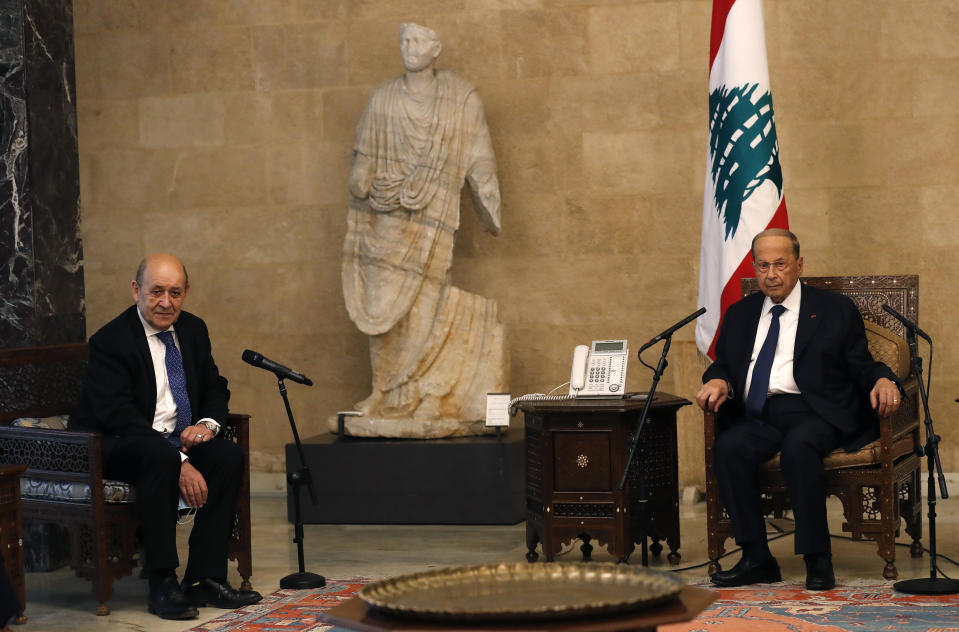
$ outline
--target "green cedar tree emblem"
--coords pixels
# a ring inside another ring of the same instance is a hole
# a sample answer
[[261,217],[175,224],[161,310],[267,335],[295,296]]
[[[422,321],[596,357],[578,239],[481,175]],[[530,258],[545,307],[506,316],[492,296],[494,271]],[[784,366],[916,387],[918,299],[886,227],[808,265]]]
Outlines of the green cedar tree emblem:
[[714,201],[725,227],[725,240],[734,236],[738,227],[743,204],[764,181],[771,180],[781,195],[782,189],[782,171],[778,156],[779,148],[775,129],[771,94],[767,90],[753,104],[753,98],[758,84],[728,88],[724,85],[713,91],[709,97],[711,175],[714,186]]

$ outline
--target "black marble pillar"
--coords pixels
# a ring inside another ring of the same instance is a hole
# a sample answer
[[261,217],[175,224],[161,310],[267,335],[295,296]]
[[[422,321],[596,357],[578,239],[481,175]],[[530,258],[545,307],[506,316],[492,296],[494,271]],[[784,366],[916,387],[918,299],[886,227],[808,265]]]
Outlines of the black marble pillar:
[[82,249],[79,234],[79,184],[77,148],[72,3],[68,0],[0,0],[0,348],[53,344],[85,340]]

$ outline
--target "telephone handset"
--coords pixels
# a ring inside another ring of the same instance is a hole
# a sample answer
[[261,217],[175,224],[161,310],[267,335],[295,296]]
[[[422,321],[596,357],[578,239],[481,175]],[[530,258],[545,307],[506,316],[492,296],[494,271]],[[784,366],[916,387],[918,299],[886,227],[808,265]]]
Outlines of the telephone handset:
[[575,346],[571,371],[569,395],[573,397],[622,397],[625,389],[628,349],[626,340],[601,340],[592,342],[592,346],[581,345]]

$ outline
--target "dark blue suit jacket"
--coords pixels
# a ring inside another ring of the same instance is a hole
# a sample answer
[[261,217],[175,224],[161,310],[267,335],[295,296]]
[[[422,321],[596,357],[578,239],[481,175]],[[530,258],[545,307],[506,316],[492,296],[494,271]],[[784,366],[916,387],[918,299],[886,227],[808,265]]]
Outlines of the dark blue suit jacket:
[[[98,431],[107,436],[149,435],[156,432],[152,427],[156,404],[156,377],[143,326],[133,305],[94,334],[89,340],[90,350],[85,386],[81,401],[70,420],[70,427]],[[201,418],[211,418],[224,425],[228,412],[229,392],[226,379],[220,375],[213,359],[208,331],[202,319],[182,310],[174,326],[181,350],[193,424]]]
[[[886,377],[899,384],[895,374],[884,364],[874,361],[868,350],[862,316],[851,299],[841,294],[803,285],[794,354],[794,378],[805,400],[818,415],[842,432],[846,449],[858,449],[878,436],[878,417],[869,404],[869,393],[879,378]],[[746,377],[765,295],[758,291],[730,306],[725,315],[715,349],[716,360],[703,374],[703,383],[715,378],[726,379],[734,388],[734,397],[723,404],[719,411],[718,420],[725,425],[745,418],[744,402]]]

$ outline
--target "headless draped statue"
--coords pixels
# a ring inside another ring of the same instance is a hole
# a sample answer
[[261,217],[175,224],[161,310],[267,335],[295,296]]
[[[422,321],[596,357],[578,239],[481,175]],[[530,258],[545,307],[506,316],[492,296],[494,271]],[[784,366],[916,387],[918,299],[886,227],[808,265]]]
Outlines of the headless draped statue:
[[495,235],[500,231],[500,195],[492,146],[480,99],[470,83],[450,72],[432,67],[442,48],[435,31],[415,24],[402,24],[399,31],[405,74],[376,87],[357,129],[349,182],[350,201],[342,273],[345,301],[350,317],[370,338],[373,384],[371,396],[355,405],[364,415],[347,419],[346,433],[354,436],[434,438],[485,433],[485,393],[508,391],[509,367],[506,339],[495,302],[452,286],[447,275],[452,262],[454,236],[460,222],[460,190],[468,182],[475,210],[484,229]]

